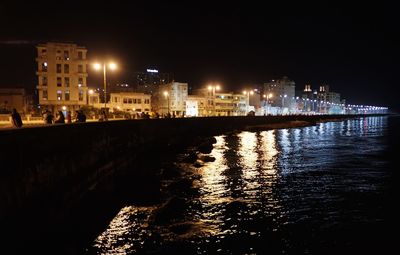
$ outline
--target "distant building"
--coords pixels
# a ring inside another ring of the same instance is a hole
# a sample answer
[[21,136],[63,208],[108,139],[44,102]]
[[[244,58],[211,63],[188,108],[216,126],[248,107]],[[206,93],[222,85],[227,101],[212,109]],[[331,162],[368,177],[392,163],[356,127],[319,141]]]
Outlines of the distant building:
[[186,102],[186,116],[189,117],[198,117],[207,116],[207,112],[206,108],[207,102],[207,98],[203,96],[197,95],[188,95]]
[[[200,102],[202,106],[199,112],[199,116],[205,117],[208,116],[244,116],[249,108],[249,104],[248,100],[247,95],[241,94],[236,94],[232,92],[219,92],[212,88],[205,88],[194,90],[195,96],[190,95],[191,98],[195,98]],[[254,107],[250,108],[254,110]]]
[[188,83],[172,82],[164,85],[160,85],[153,95],[152,100],[152,105],[153,111],[157,112],[162,115],[165,115],[169,113],[172,115],[178,116],[180,117],[186,115],[186,101],[188,97]]
[[317,98],[317,91],[312,89],[310,84],[306,84],[304,89],[301,94],[301,96],[298,101],[298,109],[303,112],[314,112],[318,110],[317,105],[318,105]]
[[172,80],[172,75],[168,73],[160,73],[158,70],[154,69],[147,69],[146,72],[136,72],[136,86],[137,91],[142,93],[151,94],[155,93],[160,85],[162,85],[169,84]]
[[289,79],[289,78],[285,76],[281,79],[275,80],[271,80],[270,82],[264,83],[264,90],[263,94],[273,94],[269,101],[273,107],[277,107],[286,108],[290,111],[296,108],[295,101],[295,82]]
[[48,108],[53,111],[60,110],[63,108],[73,111],[87,104],[87,93],[88,91],[86,81],[88,75],[87,70],[87,49],[72,43],[54,43],[50,42],[45,44],[39,44],[37,47],[37,56],[36,60],[38,65],[37,71],[38,81],[37,87],[39,100],[39,105],[43,107]]
[[20,113],[30,113],[33,109],[33,99],[32,95],[29,95],[25,92],[27,91],[23,88],[0,88],[0,112],[11,112],[14,108]]
[[341,113],[342,111],[341,103],[340,94],[335,92],[330,91],[330,89],[329,85],[321,85],[318,92],[317,97],[318,102],[319,100],[319,112],[324,113]]
[[217,93],[215,102],[216,106],[216,115],[219,116],[243,116],[247,114],[245,113],[251,110],[254,110],[254,106],[252,107],[250,106],[248,101],[247,100],[247,95],[241,94],[236,94],[232,92],[228,93]]
[[121,92],[119,93],[110,93],[110,101],[108,104],[112,112],[113,111],[124,111],[132,113],[138,113],[145,112],[147,113],[151,111],[151,96],[143,93],[125,92]]

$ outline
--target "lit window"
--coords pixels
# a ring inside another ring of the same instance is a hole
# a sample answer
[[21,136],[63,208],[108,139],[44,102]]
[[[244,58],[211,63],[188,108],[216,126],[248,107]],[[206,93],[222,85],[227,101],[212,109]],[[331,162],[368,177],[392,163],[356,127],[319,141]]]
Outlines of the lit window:
[[47,100],[48,98],[48,91],[47,90],[43,90],[42,97],[43,100]]
[[64,85],[65,87],[69,87],[70,83],[70,78],[68,77],[64,77]]
[[70,99],[70,92],[71,91],[67,90],[65,92],[65,101],[69,101]]
[[61,77],[57,77],[57,87],[61,87],[62,85],[62,81]]
[[57,100],[60,101],[62,100],[62,92],[63,91],[59,90],[57,92]]

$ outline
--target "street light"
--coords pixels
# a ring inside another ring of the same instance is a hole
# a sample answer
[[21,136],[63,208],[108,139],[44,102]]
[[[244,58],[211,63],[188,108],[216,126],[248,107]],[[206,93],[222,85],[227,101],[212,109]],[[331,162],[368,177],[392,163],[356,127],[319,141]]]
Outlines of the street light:
[[92,89],[88,90],[87,104],[90,105],[91,105],[90,102],[90,96],[94,94],[94,90]]
[[215,116],[215,103],[216,91],[220,90],[220,86],[218,85],[209,85],[208,88],[208,90],[210,93],[211,100],[212,104],[213,112],[213,116]]
[[111,62],[109,63],[103,62],[102,64],[98,63],[96,63],[94,64],[94,68],[97,70],[101,70],[101,68],[103,69],[103,73],[104,91],[104,107],[106,111],[107,105],[107,94],[106,96],[107,91],[106,74],[107,67],[108,68],[112,70],[114,70],[118,67],[117,66],[115,63]]
[[284,99],[288,96],[286,94],[284,95],[280,95],[280,96],[282,99],[282,114],[283,116],[284,104]]
[[273,95],[274,94],[270,93],[266,95],[265,94],[263,95],[264,101],[266,97],[267,109],[267,114],[269,114],[269,101],[271,97],[272,99]]
[[164,93],[163,93],[165,97],[167,100],[168,108],[168,112],[167,116],[169,117],[170,113],[170,104],[169,95],[168,91],[164,91]]
[[249,105],[250,101],[249,103],[250,99],[250,95],[253,95],[254,93],[252,90],[248,91],[247,92],[246,90],[242,92],[244,93],[242,94],[247,95],[246,106],[246,114],[250,111],[248,111],[249,109]]

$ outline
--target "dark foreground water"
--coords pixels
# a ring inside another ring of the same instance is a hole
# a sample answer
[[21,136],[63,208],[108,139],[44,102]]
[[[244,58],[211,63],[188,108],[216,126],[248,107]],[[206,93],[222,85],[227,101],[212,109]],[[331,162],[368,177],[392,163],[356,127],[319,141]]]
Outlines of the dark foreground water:
[[183,163],[184,154],[173,160],[176,164],[166,164],[161,180],[161,202],[149,205],[132,205],[123,206],[104,230],[87,248],[87,253],[94,254],[273,254],[287,253],[291,254],[386,253],[395,246],[396,234],[389,231],[397,230],[393,202],[395,166],[393,159],[398,141],[399,118],[371,117],[337,122],[322,123],[315,126],[258,132],[246,132],[217,136],[213,151],[208,155],[215,158],[215,162],[208,162],[197,168],[191,163]]

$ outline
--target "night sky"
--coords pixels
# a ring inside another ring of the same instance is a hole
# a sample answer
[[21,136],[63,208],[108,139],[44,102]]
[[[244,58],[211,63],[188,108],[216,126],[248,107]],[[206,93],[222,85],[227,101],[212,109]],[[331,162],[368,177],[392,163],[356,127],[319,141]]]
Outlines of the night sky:
[[[225,91],[238,91],[285,75],[296,82],[296,89],[303,89],[305,83],[310,83],[314,89],[323,83],[329,84],[332,90],[341,93],[348,103],[388,106],[399,110],[399,96],[395,93],[399,78],[397,78],[399,50],[397,38],[398,28],[396,7],[380,3],[342,4],[335,2],[320,4],[307,4],[302,1],[296,4],[284,1],[272,4],[265,1],[218,4],[206,1],[178,3],[152,1],[147,4],[110,2],[106,5],[98,1],[94,4],[54,1],[47,4],[0,4],[0,52],[1,56],[0,87],[23,86],[32,90],[36,86],[35,67],[35,44],[48,41],[71,41],[88,48],[89,59],[107,57],[116,60],[121,68],[109,78],[114,82],[133,83],[135,71],[142,71],[148,68],[155,68],[163,72],[173,73],[176,81],[187,82],[194,89],[212,82],[219,82]],[[89,85],[101,84],[101,75],[90,71]]]

